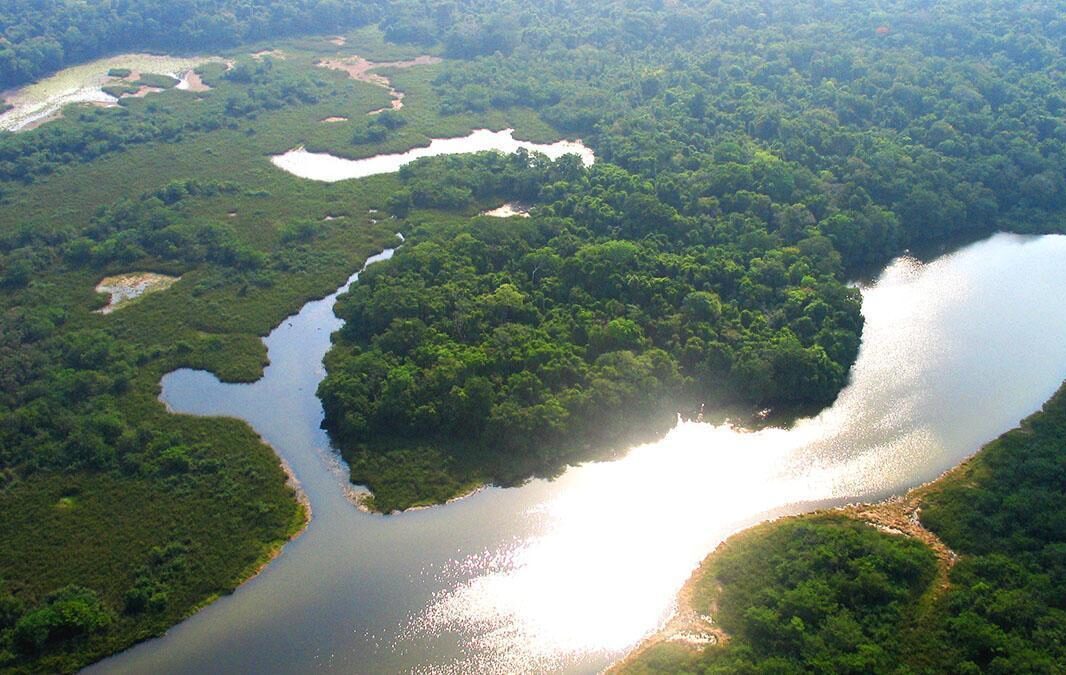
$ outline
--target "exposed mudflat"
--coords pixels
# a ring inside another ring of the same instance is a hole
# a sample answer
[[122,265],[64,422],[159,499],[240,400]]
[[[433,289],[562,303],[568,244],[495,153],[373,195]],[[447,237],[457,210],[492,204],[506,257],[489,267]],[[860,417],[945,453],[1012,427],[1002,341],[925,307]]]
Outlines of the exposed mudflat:
[[316,64],[320,67],[346,72],[352,79],[376,85],[387,90],[392,98],[389,108],[371,111],[371,115],[379,113],[389,109],[398,110],[403,107],[404,92],[398,90],[393,87],[391,81],[385,76],[371,71],[384,68],[395,68],[404,69],[419,66],[433,65],[443,61],[439,57],[423,55],[410,60],[386,62],[373,62],[358,56],[335,59],[322,60]]
[[204,83],[200,75],[193,70],[189,70],[183,74],[175,88],[182,91],[199,92],[211,91],[211,87]]
[[517,203],[505,203],[499,207],[482,212],[481,215],[493,217],[505,218],[512,217],[530,217],[530,206]]
[[110,300],[107,305],[97,310],[97,313],[108,314],[129,304],[144,295],[165,290],[181,278],[149,272],[136,272],[104,278],[94,287],[97,292],[110,294]]

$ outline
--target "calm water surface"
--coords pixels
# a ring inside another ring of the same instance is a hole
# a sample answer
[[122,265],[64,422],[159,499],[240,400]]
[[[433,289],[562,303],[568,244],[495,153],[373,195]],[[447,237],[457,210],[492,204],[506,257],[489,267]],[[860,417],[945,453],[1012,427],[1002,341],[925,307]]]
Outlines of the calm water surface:
[[263,380],[251,385],[228,385],[203,372],[179,371],[163,379],[163,399],[176,412],[243,417],[290,463],[311,500],[314,517],[309,529],[257,578],[170,631],[96,667],[99,672],[442,672],[599,671],[670,615],[675,593],[696,565],[723,537],[769,516],[891,494],[933,478],[1039,407],[1066,377],[1066,237],[996,236],[926,264],[904,257],[893,262],[873,284],[862,288],[866,329],[851,383],[830,409],[791,428],[746,433],[726,427],[681,423],[662,442],[632,449],[622,460],[576,466],[554,481],[533,481],[520,489],[489,489],[447,506],[386,517],[359,513],[344,497],[345,475],[319,426],[323,412],[313,392],[324,373],[320,364],[338,322],[332,313],[334,296],[307,305],[266,338],[271,361]]
[[512,128],[496,132],[485,129],[473,130],[468,136],[432,140],[429,146],[413,149],[403,153],[381,155],[359,160],[350,160],[323,153],[311,153],[301,147],[273,157],[272,163],[283,170],[299,177],[326,182],[331,182],[396,172],[403,166],[418,159],[443,155],[465,154],[486,151],[513,153],[521,148],[542,153],[554,160],[567,154],[577,154],[587,167],[594,163],[594,153],[579,141],[561,141],[551,144],[540,144],[514,139]]

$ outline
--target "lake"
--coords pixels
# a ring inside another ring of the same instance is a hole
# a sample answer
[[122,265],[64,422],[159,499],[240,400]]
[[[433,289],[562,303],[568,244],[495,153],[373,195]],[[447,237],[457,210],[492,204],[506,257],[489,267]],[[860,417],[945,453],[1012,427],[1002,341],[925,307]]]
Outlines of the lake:
[[488,488],[450,505],[389,516],[360,513],[345,496],[348,475],[320,427],[323,412],[315,394],[331,332],[340,326],[332,311],[335,296],[309,303],[265,338],[272,363],[255,384],[222,384],[207,373],[183,370],[164,377],[162,398],[172,410],[201,415],[230,415],[247,420],[292,467],[313,507],[313,522],[262,574],[167,633],[89,669],[98,672],[471,672],[596,672],[621,656],[670,616],[676,592],[699,562],[726,536],[768,517],[887,496],[932,479],[1035,410],[1056,390],[1066,374],[1066,236],[1027,237],[1000,234],[926,263],[906,256],[895,260],[871,283],[862,285],[865,331],[850,383],[830,408],[787,429],[746,430],[682,422],[662,441],[632,449],[620,459],[571,467],[555,480],[535,480],[513,489]]
[[593,152],[580,142],[564,140],[549,144],[541,144],[518,140],[513,137],[513,128],[496,131],[478,129],[463,137],[433,139],[428,146],[413,149],[403,153],[385,154],[358,160],[351,160],[324,153],[312,153],[301,147],[273,157],[271,161],[275,166],[298,177],[325,182],[333,182],[395,172],[405,165],[422,158],[444,155],[466,154],[487,151],[513,153],[520,149],[539,152],[554,160],[567,154],[577,154],[585,166],[593,165],[595,159]]

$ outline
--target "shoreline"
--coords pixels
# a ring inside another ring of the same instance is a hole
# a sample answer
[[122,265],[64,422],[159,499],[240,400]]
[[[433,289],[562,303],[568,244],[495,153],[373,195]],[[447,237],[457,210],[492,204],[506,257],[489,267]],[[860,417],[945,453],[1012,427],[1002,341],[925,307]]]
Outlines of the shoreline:
[[261,441],[278,457],[280,467],[286,476],[285,485],[291,489],[301,517],[301,524],[292,531],[286,539],[280,540],[266,552],[264,559],[257,563],[251,573],[237,582],[232,592],[254,579],[264,572],[269,565],[280,556],[286,546],[300,537],[306,532],[313,518],[313,511],[310,500],[291,466],[272,446],[260,437]]
[[904,493],[875,502],[854,502],[839,506],[772,518],[737,531],[722,541],[700,561],[675,596],[675,610],[663,624],[602,672],[610,674],[623,673],[651,650],[666,643],[679,644],[696,653],[710,645],[727,643],[731,636],[713,621],[714,607],[709,614],[703,614],[693,606],[696,589],[713,560],[737,539],[759,528],[770,527],[783,521],[829,514],[841,515],[865,524],[887,534],[918,539],[936,555],[938,564],[937,576],[932,584],[934,593],[944,592],[949,585],[948,574],[959,558],[940,538],[920,524],[921,501],[929,492],[968,469],[992,439],[975,452],[933,479],[907,489]]
[[405,509],[385,512],[371,508],[366,502],[373,497],[373,492],[358,484],[352,483],[349,477],[343,489],[346,499],[359,511],[366,514],[380,516],[401,515],[407,513],[443,507],[471,497],[489,488],[491,484],[483,483],[479,484],[464,492],[450,498],[443,502],[415,505]]

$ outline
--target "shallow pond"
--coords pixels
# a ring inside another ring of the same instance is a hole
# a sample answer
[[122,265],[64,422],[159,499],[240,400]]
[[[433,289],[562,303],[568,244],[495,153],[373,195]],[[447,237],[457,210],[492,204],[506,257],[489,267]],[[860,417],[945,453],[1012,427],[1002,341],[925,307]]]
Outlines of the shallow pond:
[[57,116],[65,106],[75,103],[116,104],[116,99],[102,91],[102,87],[115,80],[107,75],[109,70],[119,68],[141,73],[150,73],[170,75],[180,80],[179,74],[209,60],[203,57],[191,57],[185,58],[144,54],[128,54],[110,57],[65,69],[36,83],[3,93],[4,101],[15,107],[0,115],[0,130],[17,131],[31,128]]
[[465,154],[487,151],[513,153],[521,148],[542,153],[553,159],[569,154],[577,154],[586,166],[590,166],[595,160],[593,152],[579,141],[561,141],[550,144],[540,144],[514,139],[512,128],[496,132],[485,129],[472,131],[468,136],[432,140],[429,146],[413,149],[403,153],[381,155],[359,160],[351,160],[324,153],[312,153],[301,147],[273,157],[271,162],[279,168],[299,177],[324,182],[333,182],[395,172],[405,165],[422,158],[444,155]]
[[182,370],[163,380],[163,398],[172,409],[194,414],[233,415],[247,420],[291,465],[314,507],[310,528],[258,577],[158,638],[102,663],[99,672],[301,672],[315,669],[343,672],[448,672],[597,671],[622,655],[670,614],[676,592],[702,558],[729,534],[770,516],[888,495],[930,480],[1039,407],[1066,377],[1066,237],[996,236],[925,264],[910,258],[897,259],[862,292],[866,328],[851,383],[828,410],[791,428],[746,432],[723,426],[680,423],[663,441],[633,449],[620,460],[572,467],[554,481],[535,480],[518,489],[489,489],[447,506],[386,517],[358,512],[345,497],[346,476],[320,427],[322,408],[314,395],[331,332],[340,325],[332,312],[334,296],[309,304],[266,337],[271,363],[262,380],[252,385],[223,385],[207,373]]

